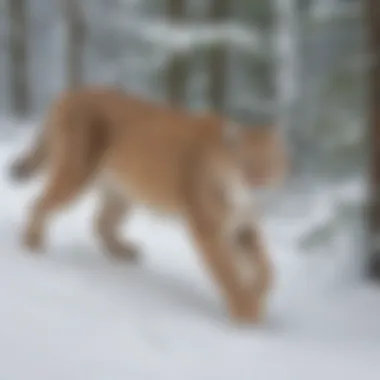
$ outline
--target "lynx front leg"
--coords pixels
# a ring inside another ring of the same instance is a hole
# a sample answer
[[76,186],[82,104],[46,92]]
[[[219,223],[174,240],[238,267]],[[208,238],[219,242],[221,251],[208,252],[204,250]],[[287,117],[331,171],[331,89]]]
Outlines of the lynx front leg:
[[226,204],[223,203],[223,197],[216,197],[214,192],[200,194],[197,190],[191,197],[187,216],[191,232],[197,245],[208,270],[215,281],[226,301],[232,319],[241,323],[255,323],[259,321],[259,310],[255,307],[253,297],[252,288],[245,285],[241,273],[239,266],[239,257],[231,249],[224,226],[224,219],[226,215]]
[[259,321],[259,317],[258,310],[254,306],[251,296],[252,294],[242,281],[237,263],[232,254],[226,248],[225,242],[221,239],[215,236],[211,236],[201,231],[201,225],[193,220],[193,234],[199,248],[204,261],[211,275],[215,281],[226,301],[232,319],[240,323],[244,323],[251,322],[255,323]]

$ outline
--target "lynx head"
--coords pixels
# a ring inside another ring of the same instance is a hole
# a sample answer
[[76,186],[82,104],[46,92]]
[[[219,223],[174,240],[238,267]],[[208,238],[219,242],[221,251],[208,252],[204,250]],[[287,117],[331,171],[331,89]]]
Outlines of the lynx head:
[[278,128],[271,126],[261,126],[245,127],[232,124],[225,126],[224,136],[226,141],[231,148],[236,166],[241,174],[245,183],[251,187],[256,188],[268,188],[276,187],[284,181],[288,167],[288,154],[285,140]]

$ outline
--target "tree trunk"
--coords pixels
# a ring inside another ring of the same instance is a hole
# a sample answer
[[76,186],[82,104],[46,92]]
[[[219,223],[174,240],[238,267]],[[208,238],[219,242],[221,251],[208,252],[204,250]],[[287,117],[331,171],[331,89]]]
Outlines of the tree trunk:
[[[174,53],[170,62],[167,73],[167,95],[170,103],[174,106],[181,106],[185,104],[186,98],[186,86],[188,69],[186,59],[187,57],[180,53]],[[167,12],[171,22],[175,23],[179,23],[185,19],[186,15],[186,0],[167,0]]]
[[[210,50],[209,63],[209,81],[208,96],[212,107],[220,112],[224,112],[226,107],[227,85],[227,78],[228,52],[226,46],[222,45],[213,46]],[[210,8],[209,17],[210,21],[216,23],[224,21],[227,19],[229,11],[229,0],[212,0]]]
[[68,88],[75,88],[83,84],[83,57],[85,41],[85,24],[81,0],[63,0],[64,4],[64,12],[66,21],[67,35],[67,62],[66,70],[67,84]]
[[274,0],[274,4],[276,16],[276,27],[277,31],[276,46],[276,59],[277,63],[276,74],[277,99],[278,107],[278,123],[281,129],[288,129],[292,124],[292,113],[293,107],[298,97],[298,79],[297,75],[301,69],[299,59],[299,48],[298,44],[299,36],[298,26],[299,22],[298,17],[297,0]]
[[9,8],[10,30],[9,38],[10,36],[9,45],[10,63],[9,68],[10,74],[11,110],[14,115],[21,117],[25,117],[30,110],[30,92],[28,80],[28,60],[27,47],[26,12],[27,12],[24,0],[8,0]]
[[380,4],[379,0],[366,0],[367,22],[369,34],[369,47],[372,59],[370,68],[368,86],[369,84],[369,124],[370,172],[370,178],[369,229],[370,255],[369,270],[371,277],[380,280]]

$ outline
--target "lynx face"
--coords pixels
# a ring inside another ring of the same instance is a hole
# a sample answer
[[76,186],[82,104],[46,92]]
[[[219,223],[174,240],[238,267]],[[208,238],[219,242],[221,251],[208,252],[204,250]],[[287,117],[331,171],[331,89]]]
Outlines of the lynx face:
[[281,185],[285,178],[288,165],[288,158],[286,150],[285,143],[277,131],[270,127],[267,128],[245,129],[240,136],[235,153],[237,166],[243,178],[248,187],[259,189],[260,188],[272,188]]

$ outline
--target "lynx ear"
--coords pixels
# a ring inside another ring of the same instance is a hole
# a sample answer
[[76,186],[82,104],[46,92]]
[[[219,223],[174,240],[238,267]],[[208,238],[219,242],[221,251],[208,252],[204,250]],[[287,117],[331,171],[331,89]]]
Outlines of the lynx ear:
[[241,136],[242,132],[242,127],[238,124],[235,123],[231,121],[227,121],[227,122],[223,124],[223,130],[222,132],[224,141],[228,144],[233,144],[237,143]]

